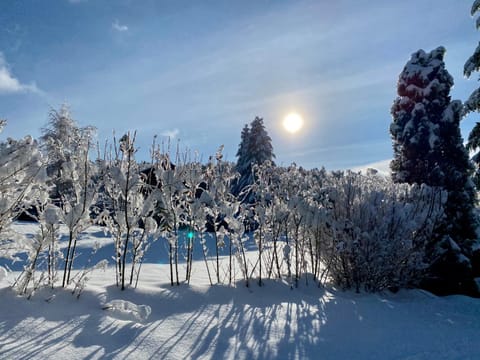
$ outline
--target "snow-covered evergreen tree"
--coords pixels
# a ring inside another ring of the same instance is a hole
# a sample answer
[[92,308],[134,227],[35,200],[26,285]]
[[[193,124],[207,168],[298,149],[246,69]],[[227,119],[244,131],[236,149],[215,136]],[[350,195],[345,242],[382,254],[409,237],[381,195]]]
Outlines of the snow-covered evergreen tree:
[[446,69],[443,59],[445,51],[442,46],[428,53],[421,50],[414,53],[400,75],[398,83],[398,96],[395,100],[391,110],[393,121],[390,128],[393,142],[394,158],[391,164],[392,176],[395,182],[425,184],[445,189],[449,195],[445,210],[446,218],[437,226],[436,235],[431,242],[431,277],[426,285],[433,291],[448,293],[454,292],[473,293],[474,289],[470,259],[473,240],[476,236],[475,231],[476,221],[473,211],[475,200],[474,188],[470,178],[472,167],[460,133],[459,123],[462,115],[462,105],[460,101],[451,101],[450,89],[453,85],[453,79]]
[[450,101],[449,91],[453,83],[453,79],[444,68],[443,57],[446,49],[440,47],[429,53],[420,50],[412,55],[411,59],[406,65],[398,81],[398,96],[395,100],[391,110],[393,121],[390,128],[393,142],[394,158],[391,164],[392,176],[395,182],[422,183],[429,183],[441,181],[439,177],[432,174],[437,166],[438,146],[439,138],[438,133],[442,116]]
[[[473,178],[478,191],[480,188],[480,122],[476,122],[476,123],[469,135],[466,147],[468,150],[475,153],[472,158],[475,170]],[[473,54],[466,62],[464,66],[464,75],[468,78],[470,78],[473,72],[480,72],[480,41]],[[480,88],[476,88],[464,104],[463,116],[473,112],[480,112]],[[480,277],[480,245],[477,244],[476,249],[472,257],[474,276]],[[479,15],[480,10],[480,0],[475,0],[471,9],[471,16]],[[477,17],[476,24],[476,28],[480,29],[480,17]],[[477,243],[480,242],[477,238]]]
[[275,158],[273,151],[272,141],[266,130],[263,120],[264,119],[257,116],[250,124],[250,128],[247,124],[243,129],[241,136],[241,142],[237,154],[238,158],[236,168],[240,174],[240,178],[234,187],[233,192],[238,194],[249,185],[253,184],[254,180],[254,176],[252,172],[253,165],[260,165],[269,160],[274,165],[273,159]]
[[242,174],[247,172],[251,162],[250,155],[248,151],[249,147],[250,133],[250,129],[247,123],[242,130],[241,136],[241,140],[236,156],[238,158],[236,168],[239,173]]
[[[468,138],[467,147],[468,150],[475,152],[475,155],[471,158],[475,166],[475,173],[474,178],[477,188],[480,189],[480,122],[477,122],[470,133]],[[465,77],[470,78],[473,72],[477,72],[480,71],[480,41],[479,44],[472,55],[466,62],[464,66],[464,73]],[[468,99],[464,104],[464,116],[472,112],[480,112],[480,88],[476,88],[472,93]],[[476,0],[473,4],[471,10],[471,16],[475,16],[480,10],[480,1]],[[476,25],[478,30],[480,27],[480,18],[477,18]]]
[[263,120],[263,118],[257,117],[251,122],[250,127],[249,140],[247,143],[247,152],[250,157],[250,164],[254,163],[260,165],[269,160],[273,165],[273,160],[275,156],[273,152],[273,147],[271,143],[272,141],[266,130]]

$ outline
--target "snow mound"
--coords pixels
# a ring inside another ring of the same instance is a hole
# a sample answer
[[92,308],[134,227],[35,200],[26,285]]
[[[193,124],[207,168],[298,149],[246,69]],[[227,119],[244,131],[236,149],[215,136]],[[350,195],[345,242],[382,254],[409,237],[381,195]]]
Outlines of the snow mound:
[[103,306],[103,309],[109,311],[109,315],[118,319],[139,322],[145,322],[151,314],[151,310],[150,306],[146,305],[138,305],[133,303],[129,301],[119,299],[115,299],[107,303]]

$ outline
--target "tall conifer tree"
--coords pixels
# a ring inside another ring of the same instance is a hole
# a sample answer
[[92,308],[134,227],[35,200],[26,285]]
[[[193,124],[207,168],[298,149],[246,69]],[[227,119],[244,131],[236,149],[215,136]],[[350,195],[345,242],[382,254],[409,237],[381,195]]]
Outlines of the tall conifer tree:
[[[467,147],[468,150],[475,152],[472,160],[475,165],[475,171],[474,180],[478,189],[480,189],[480,122],[477,122],[470,133],[468,138]],[[469,57],[464,66],[464,73],[465,77],[470,78],[473,72],[477,72],[480,71],[480,42],[473,54]],[[480,112],[480,88],[476,88],[472,93],[465,103],[464,106],[464,116],[472,112]],[[475,16],[480,10],[480,0],[475,0],[471,9],[471,16]],[[480,18],[477,18],[476,25],[478,30],[480,27]]]
[[475,236],[476,219],[473,212],[475,201],[474,187],[470,177],[472,169],[460,132],[459,124],[462,112],[462,103],[458,101],[451,101],[450,90],[453,85],[453,79],[445,68],[443,58],[446,51],[442,46],[429,53],[420,50],[413,54],[400,76],[398,83],[398,96],[395,100],[391,110],[393,121],[390,128],[393,142],[394,158],[391,164],[393,181],[424,184],[441,188],[447,192],[448,198],[445,207],[445,220],[437,226],[436,236],[431,240],[429,257],[430,271],[426,287],[438,293],[475,293],[471,263],[472,247]]
[[257,164],[260,165],[269,160],[274,165],[273,159],[275,158],[273,151],[272,141],[266,130],[263,120],[264,119],[257,116],[250,124],[250,126],[246,125],[244,127],[241,134],[241,140],[237,154],[238,158],[236,168],[240,175],[240,178],[234,186],[233,191],[235,194],[239,194],[242,190],[254,182],[254,176],[252,172],[253,165]]

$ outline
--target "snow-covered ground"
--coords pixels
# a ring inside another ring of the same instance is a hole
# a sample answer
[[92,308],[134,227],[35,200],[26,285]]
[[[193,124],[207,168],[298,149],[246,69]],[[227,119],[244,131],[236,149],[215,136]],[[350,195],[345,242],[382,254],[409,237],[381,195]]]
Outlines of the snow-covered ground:
[[[171,288],[168,264],[151,261],[143,265],[138,288],[121,291],[114,285],[115,277],[113,269],[95,271],[78,300],[69,289],[42,289],[30,300],[16,296],[9,286],[18,273],[12,272],[0,281],[0,359],[168,359],[465,359],[478,359],[480,352],[480,300],[461,296],[439,297],[417,290],[378,294],[359,294],[339,291],[333,288],[318,288],[312,282],[307,286],[303,280],[298,288],[291,288],[287,282],[267,280],[262,288],[254,282],[248,289],[238,274],[235,286],[221,285],[210,286],[203,259],[194,262],[191,284]],[[111,242],[96,228],[83,238],[79,249],[88,250],[97,240],[101,242],[99,253],[110,248]],[[19,225],[22,231],[27,232],[31,229],[28,225]]]

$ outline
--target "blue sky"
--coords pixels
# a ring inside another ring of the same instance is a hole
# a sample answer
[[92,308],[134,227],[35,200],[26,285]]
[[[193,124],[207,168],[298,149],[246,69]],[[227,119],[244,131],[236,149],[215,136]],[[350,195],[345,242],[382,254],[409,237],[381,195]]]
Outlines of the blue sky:
[[[480,37],[469,14],[473,0],[347,0],[325,1],[316,0],[196,1],[168,0],[14,0],[0,2],[0,117],[9,121],[1,137],[38,136],[48,120],[48,110],[68,102],[74,117],[80,125],[95,125],[100,143],[111,138],[113,128],[119,136],[129,130],[137,130],[139,157],[146,159],[154,134],[163,139],[168,135],[180,140],[180,146],[198,152],[205,160],[223,143],[227,159],[234,161],[243,125],[252,121],[257,115],[263,117],[272,140],[278,164],[288,165],[293,161],[308,168],[324,166],[328,169],[352,168],[389,159],[392,155],[389,127],[391,121],[390,107],[396,94],[396,83],[400,72],[412,53],[420,48],[429,51],[440,45],[447,47],[446,64],[455,81],[452,97],[465,100],[473,89],[479,86],[476,73],[469,81],[462,77],[463,64],[473,52]],[[305,128],[296,135],[287,134],[281,127],[282,118],[293,109],[305,118]],[[462,129],[465,138],[475,121],[475,115],[463,120]]]

